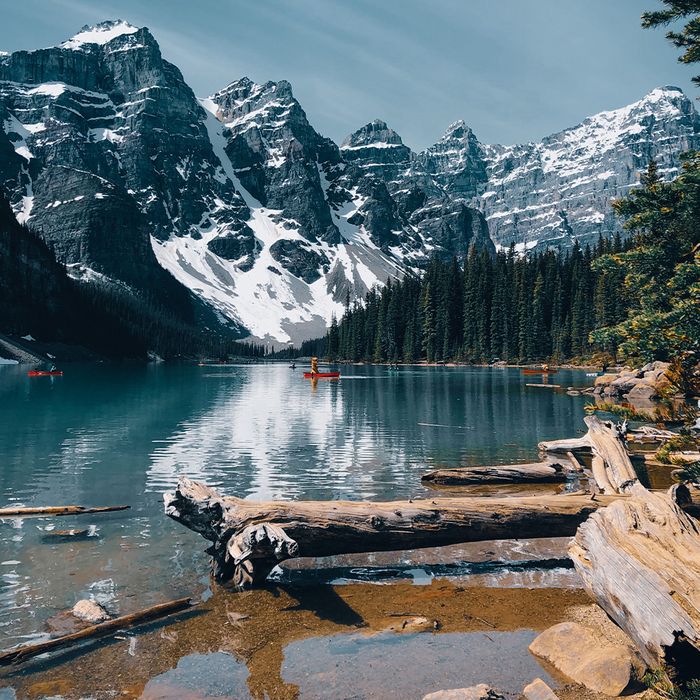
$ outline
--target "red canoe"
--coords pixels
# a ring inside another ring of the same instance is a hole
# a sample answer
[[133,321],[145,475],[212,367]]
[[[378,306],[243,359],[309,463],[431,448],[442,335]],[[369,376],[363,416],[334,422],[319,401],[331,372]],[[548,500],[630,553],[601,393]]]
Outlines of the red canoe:
[[522,372],[524,374],[552,374],[557,373],[558,370],[554,369],[541,369],[529,368],[527,369],[523,369]]
[[308,379],[317,378],[325,378],[334,379],[340,377],[340,372],[322,372],[316,373],[308,372],[304,372],[304,378]]
[[63,371],[47,371],[35,370],[31,370],[27,372],[29,377],[52,376],[63,376]]

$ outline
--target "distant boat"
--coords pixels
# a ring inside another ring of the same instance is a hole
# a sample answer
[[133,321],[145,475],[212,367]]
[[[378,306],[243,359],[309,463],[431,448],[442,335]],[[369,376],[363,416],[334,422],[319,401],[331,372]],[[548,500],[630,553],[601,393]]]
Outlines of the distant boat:
[[532,368],[526,368],[522,370],[522,374],[553,374],[557,373],[558,369]]
[[304,378],[309,379],[325,378],[330,379],[336,379],[340,377],[340,372],[320,372],[316,373],[310,372],[304,372]]
[[29,377],[55,376],[63,376],[63,371],[57,370],[31,370],[27,372]]

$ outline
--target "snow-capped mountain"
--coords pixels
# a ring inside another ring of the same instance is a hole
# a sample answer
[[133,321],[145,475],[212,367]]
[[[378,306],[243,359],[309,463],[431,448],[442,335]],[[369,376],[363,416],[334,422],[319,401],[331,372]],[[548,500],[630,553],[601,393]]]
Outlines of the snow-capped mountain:
[[545,245],[570,245],[573,240],[592,242],[600,235],[609,236],[621,229],[620,221],[616,219],[610,206],[610,201],[625,194],[630,187],[638,185],[639,175],[653,158],[657,161],[661,175],[669,179],[679,171],[679,152],[700,148],[700,118],[693,103],[677,87],[664,87],[653,90],[641,100],[624,108],[600,113],[585,120],[579,125],[547,137],[540,142],[514,146],[482,146],[480,150],[486,173],[486,185],[479,198],[479,208],[486,214],[492,239],[498,244],[506,246],[513,242],[527,248]]
[[494,250],[494,244],[527,247],[552,241],[568,243],[619,228],[608,212],[608,201],[633,185],[650,157],[658,158],[663,173],[670,176],[678,166],[677,152],[698,144],[699,122],[693,104],[674,87],[657,90],[628,108],[598,115],[536,144],[510,147],[482,145],[463,121],[452,125],[438,144],[415,154],[388,125],[378,119],[360,128],[339,145],[315,131],[286,80],[259,85],[243,77],[207,98],[197,99],[175,66],[162,58],[158,44],[148,30],[116,20],[85,28],[61,46],[0,55],[0,185],[7,193],[17,217],[43,235],[73,275],[90,283],[117,283],[138,293],[172,296],[172,277],[215,310],[219,319],[256,339],[284,343],[322,335],[333,314],[341,315],[347,298],[359,299],[373,286],[420,268],[432,254],[463,256],[472,245]]

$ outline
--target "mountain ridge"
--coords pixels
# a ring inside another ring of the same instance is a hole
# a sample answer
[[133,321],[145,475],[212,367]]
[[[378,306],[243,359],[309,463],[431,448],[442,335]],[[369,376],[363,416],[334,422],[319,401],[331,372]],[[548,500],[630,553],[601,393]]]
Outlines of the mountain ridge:
[[0,55],[0,185],[7,191],[18,219],[34,228],[51,246],[73,276],[96,283],[122,283],[138,294],[161,294],[172,286],[165,275],[214,309],[220,323],[252,339],[279,345],[321,335],[333,316],[342,315],[347,299],[360,301],[371,287],[421,269],[432,255],[463,257],[472,245],[490,250],[515,244],[519,250],[584,242],[621,230],[609,210],[609,200],[629,190],[650,157],[659,158],[662,174],[669,177],[678,169],[677,154],[682,146],[699,147],[700,120],[691,102],[677,88],[659,88],[631,106],[589,117],[578,125],[530,144],[507,146],[482,144],[462,119],[452,123],[437,142],[417,154],[380,118],[360,127],[339,145],[316,131],[287,81],[257,83],[243,76],[207,98],[197,98],[175,65],[164,60],[150,31],[116,19],[85,28],[57,47]]

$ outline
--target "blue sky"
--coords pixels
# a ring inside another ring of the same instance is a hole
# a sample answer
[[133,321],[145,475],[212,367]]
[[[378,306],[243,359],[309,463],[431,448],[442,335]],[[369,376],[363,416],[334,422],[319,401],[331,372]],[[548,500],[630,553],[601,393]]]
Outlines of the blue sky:
[[450,123],[462,117],[484,142],[512,143],[533,140],[581,121],[587,115],[635,101],[658,85],[678,85],[694,98],[699,93],[689,82],[694,70],[676,62],[677,50],[668,44],[661,30],[641,30],[639,23],[640,12],[659,6],[658,0],[49,0],[3,1],[0,50],[30,49],[58,44],[85,24],[118,17],[151,29],[167,58],[178,65],[197,94],[204,97],[244,74],[257,81],[288,79],[315,128],[337,141],[373,118],[386,120],[414,150],[436,141]]

